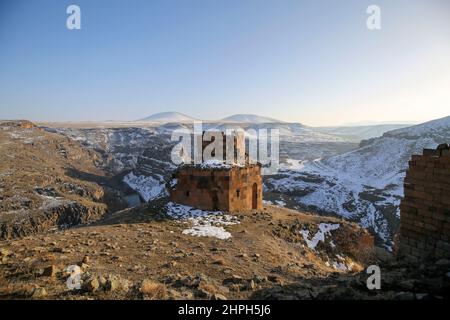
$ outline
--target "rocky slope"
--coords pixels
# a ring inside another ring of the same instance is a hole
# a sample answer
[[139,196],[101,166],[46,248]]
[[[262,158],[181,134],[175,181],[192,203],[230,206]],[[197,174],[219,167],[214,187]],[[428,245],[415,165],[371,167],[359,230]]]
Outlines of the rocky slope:
[[101,185],[106,176],[99,167],[101,158],[96,152],[82,148],[79,143],[61,135],[46,132],[37,128],[29,122],[11,122],[0,122],[0,239],[27,235],[33,233],[48,230],[55,227],[62,228],[96,220],[104,215],[108,211],[107,204],[115,206],[113,201],[108,201],[111,192]]
[[[274,206],[265,206],[262,210],[237,214],[230,218],[227,214],[205,212],[174,204],[161,199],[147,205],[117,212],[91,225],[14,240],[0,242],[0,299],[270,299],[432,299],[449,298],[450,282],[450,260],[431,261],[427,264],[413,265],[406,261],[395,261],[387,252],[372,247],[373,238],[363,229],[354,224],[335,218],[315,216]],[[364,270],[369,263],[381,266],[381,290],[368,290],[366,283],[369,275]]]
[[[2,255],[0,267],[0,298],[98,299],[173,298],[203,299],[248,298],[260,290],[268,290],[276,286],[295,284],[301,279],[325,278],[333,274],[351,274],[361,271],[373,257],[373,238],[357,225],[333,218],[315,216],[267,205],[264,210],[241,213],[233,216],[218,212],[205,212],[174,204],[162,199],[148,205],[120,211],[93,224],[63,231],[56,231],[42,235],[0,242]],[[69,290],[66,283],[68,276],[65,271],[72,265],[80,265],[82,282],[80,290]]]

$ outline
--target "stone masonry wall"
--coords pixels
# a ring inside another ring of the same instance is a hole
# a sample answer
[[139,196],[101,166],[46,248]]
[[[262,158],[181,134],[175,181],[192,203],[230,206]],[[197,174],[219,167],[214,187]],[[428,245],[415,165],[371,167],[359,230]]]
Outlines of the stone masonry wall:
[[230,205],[229,203],[230,211],[234,211],[256,209],[262,209],[262,188],[261,167],[257,165],[250,166],[250,165],[231,172],[230,177],[230,190],[229,197]]
[[229,170],[209,170],[197,168],[194,166],[186,166],[186,167],[179,169],[174,176],[177,180],[177,184],[170,191],[170,197],[175,202],[204,210],[218,210],[229,211]]
[[450,257],[450,150],[448,144],[444,144],[435,149],[424,149],[423,155],[413,155],[407,171],[404,183],[404,197],[400,206],[400,231],[398,239],[398,255],[409,256],[419,259]]
[[199,168],[195,166],[186,166],[180,169],[173,175],[178,180],[176,185],[170,189],[170,196],[173,201],[182,204],[205,210],[237,211],[241,210],[262,209],[262,180],[260,174],[261,169],[259,165],[248,165],[243,167],[235,167],[223,169],[209,169]]

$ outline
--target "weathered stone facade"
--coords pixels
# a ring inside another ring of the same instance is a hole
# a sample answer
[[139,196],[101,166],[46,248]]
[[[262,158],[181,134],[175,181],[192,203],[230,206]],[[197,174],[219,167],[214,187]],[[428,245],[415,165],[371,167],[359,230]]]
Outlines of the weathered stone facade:
[[[232,145],[234,157],[234,161],[238,162],[239,157],[243,157],[244,164],[237,165],[237,164],[200,165],[188,164],[181,167],[174,172],[173,177],[177,182],[169,188],[170,197],[175,202],[187,205],[204,210],[236,212],[242,210],[262,209],[262,189],[261,164],[249,164],[248,157],[245,153],[245,143],[243,136],[233,138]],[[226,141],[225,136],[222,132],[223,142],[223,157],[226,158]],[[203,139],[202,150],[207,149],[211,142]]]
[[398,254],[418,258],[416,259],[450,257],[450,150],[448,144],[444,144],[435,149],[424,149],[423,155],[413,155],[404,181],[404,197],[400,206],[400,231],[398,239]]
[[217,210],[233,212],[243,210],[262,209],[262,191],[261,166],[257,165],[236,166],[232,166],[228,168],[203,168],[200,166],[189,165],[181,167],[173,174],[177,181],[176,185],[170,189],[170,195],[172,200],[178,203],[187,205],[204,210]]

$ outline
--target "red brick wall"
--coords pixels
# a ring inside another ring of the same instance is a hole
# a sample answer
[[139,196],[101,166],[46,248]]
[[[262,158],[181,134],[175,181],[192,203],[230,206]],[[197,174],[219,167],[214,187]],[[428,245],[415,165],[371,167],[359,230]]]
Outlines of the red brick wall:
[[404,197],[400,206],[400,231],[398,239],[398,254],[412,256],[416,258],[431,258],[450,257],[450,153],[449,146],[445,144],[439,146],[436,150],[425,149],[422,155],[413,155],[404,181]]
[[[170,196],[173,201],[178,203],[187,205],[204,210],[215,210],[228,211],[251,210],[254,204],[253,195],[253,185],[256,184],[256,195],[255,199],[256,209],[262,209],[262,181],[260,173],[261,169],[259,165],[248,165],[244,167],[233,167],[230,169],[202,169],[195,166],[186,166],[180,169],[175,173],[175,177],[178,181],[176,186],[170,192]],[[239,190],[239,197],[236,191]]]
[[[230,191],[229,195],[230,207],[230,211],[248,210],[255,209],[262,209],[262,190],[261,167],[256,165],[239,168],[231,172],[230,183]],[[256,207],[253,209],[254,186],[256,184]]]
[[[228,211],[229,209],[228,193],[229,185],[229,170],[220,169],[220,170],[203,169],[197,168],[194,166],[186,166],[178,171],[175,176],[178,181],[174,189],[170,190],[171,199],[175,202],[187,205],[204,210],[221,210]],[[214,202],[215,195],[217,200],[218,201]]]

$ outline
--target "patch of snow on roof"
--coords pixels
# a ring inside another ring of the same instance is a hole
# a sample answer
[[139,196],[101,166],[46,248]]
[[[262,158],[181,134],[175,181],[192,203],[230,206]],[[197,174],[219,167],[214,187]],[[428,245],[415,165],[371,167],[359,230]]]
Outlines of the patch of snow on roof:
[[231,165],[219,160],[207,160],[198,165],[200,168],[205,169],[213,168],[216,169],[227,169],[231,168]]

